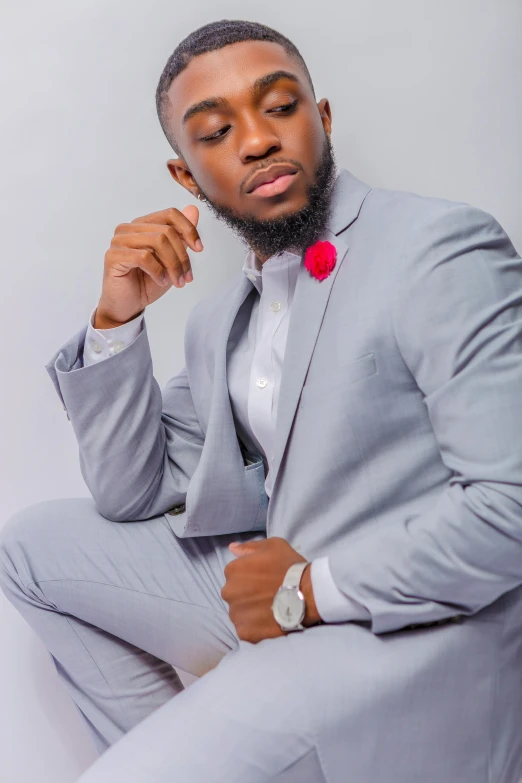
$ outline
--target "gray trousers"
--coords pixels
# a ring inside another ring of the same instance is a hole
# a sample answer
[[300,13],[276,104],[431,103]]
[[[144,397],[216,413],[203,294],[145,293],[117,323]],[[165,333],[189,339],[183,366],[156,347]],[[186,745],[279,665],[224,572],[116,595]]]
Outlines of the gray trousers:
[[[81,783],[171,783],[175,781],[245,783],[275,780],[288,783],[324,781],[306,702],[306,686],[299,674],[292,643],[285,637],[252,644],[239,640],[221,595],[225,564],[235,557],[228,548],[230,541],[263,538],[261,533],[178,539],[163,516],[137,522],[114,523],[100,515],[89,497],[46,501],[21,509],[0,528],[0,586],[4,594],[39,636],[50,653],[61,681],[78,707],[100,756],[80,778]],[[176,666],[200,678],[185,688],[176,671]]]
[[[264,537],[261,533],[178,539],[163,515],[139,522],[112,522],[100,515],[90,497],[43,501],[16,512],[0,530],[0,585],[4,594],[34,630],[51,654],[59,677],[80,711],[100,756],[79,779],[85,783],[404,783],[519,783],[521,766],[522,671],[520,621],[520,588],[462,623],[376,635],[363,623],[325,624],[255,644],[239,640],[221,595],[225,564],[234,557],[228,548],[230,541]],[[184,689],[175,667],[199,677]]]

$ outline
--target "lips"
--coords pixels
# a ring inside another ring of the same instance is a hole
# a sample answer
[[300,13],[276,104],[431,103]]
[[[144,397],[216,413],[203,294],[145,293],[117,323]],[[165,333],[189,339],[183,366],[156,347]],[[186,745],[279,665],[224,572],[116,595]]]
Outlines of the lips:
[[297,173],[297,168],[289,164],[275,164],[264,170],[257,172],[249,181],[246,189],[246,193],[250,193],[261,185],[271,182],[284,175],[291,175]]

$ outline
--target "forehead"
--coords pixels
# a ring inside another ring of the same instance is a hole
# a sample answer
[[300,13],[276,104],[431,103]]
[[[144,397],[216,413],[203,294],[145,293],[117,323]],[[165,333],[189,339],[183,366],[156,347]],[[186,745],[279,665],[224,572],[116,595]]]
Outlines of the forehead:
[[290,56],[280,44],[264,41],[243,41],[194,57],[183,71],[178,75],[169,88],[168,93],[171,106],[170,115],[173,126],[179,130],[183,114],[190,105],[211,97],[224,97],[232,102],[242,97],[248,98],[248,90],[258,77],[277,70],[285,70],[294,73],[299,79],[304,89],[308,87],[307,77],[298,59]]

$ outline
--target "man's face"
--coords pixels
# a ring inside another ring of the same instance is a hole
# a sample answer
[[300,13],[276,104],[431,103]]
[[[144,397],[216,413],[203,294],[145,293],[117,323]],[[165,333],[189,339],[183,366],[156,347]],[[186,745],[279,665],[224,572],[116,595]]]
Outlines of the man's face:
[[[169,160],[167,165],[173,177],[194,195],[201,192],[217,216],[221,217],[256,245],[256,226],[284,228],[301,213],[310,223],[310,200],[319,196],[314,191],[319,183],[330,192],[333,178],[333,160],[329,134],[331,130],[330,108],[326,98],[316,104],[311,87],[299,62],[289,56],[281,46],[272,42],[244,41],[195,57],[168,89],[171,107],[170,128],[181,152],[180,158]],[[252,190],[252,177],[276,164],[289,166],[289,173],[273,172],[274,182]],[[265,256],[282,248],[261,239],[257,244]]]

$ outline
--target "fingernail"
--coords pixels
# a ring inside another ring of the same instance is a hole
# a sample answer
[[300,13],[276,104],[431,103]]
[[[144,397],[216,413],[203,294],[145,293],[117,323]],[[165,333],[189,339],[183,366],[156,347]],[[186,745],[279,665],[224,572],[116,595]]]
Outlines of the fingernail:
[[186,273],[185,273],[184,277],[187,283],[188,282],[192,282],[193,280],[193,276],[191,270],[190,270]]
[[183,275],[181,275],[178,280],[178,284],[181,288],[182,287],[185,285],[185,280]]
[[169,282],[169,278],[167,274],[163,272],[161,280],[162,284],[163,285],[167,285]]
[[200,251],[204,250],[203,249],[203,246],[201,241],[202,240],[198,239],[195,244],[196,249]]

